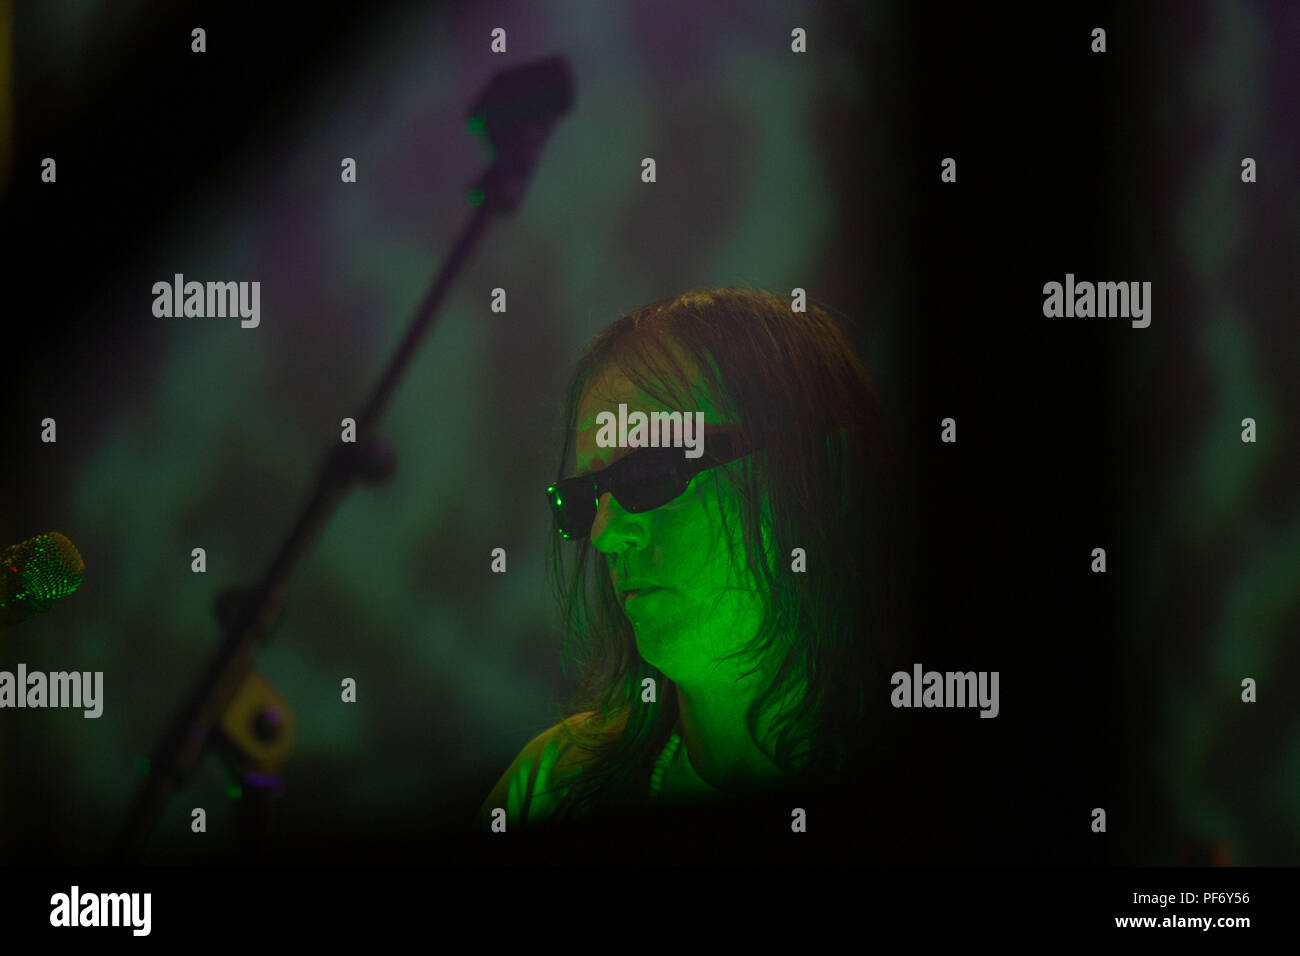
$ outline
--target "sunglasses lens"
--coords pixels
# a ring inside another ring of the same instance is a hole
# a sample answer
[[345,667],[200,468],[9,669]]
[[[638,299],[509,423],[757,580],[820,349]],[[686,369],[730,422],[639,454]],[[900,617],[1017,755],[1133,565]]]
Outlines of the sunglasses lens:
[[738,457],[742,450],[730,435],[723,433],[714,437],[710,453],[703,461],[688,465],[680,448],[644,449],[626,456],[604,471],[596,474],[570,478],[548,487],[547,494],[557,529],[564,538],[583,538],[589,535],[597,513],[597,493],[610,492],[622,508],[631,513],[646,512],[670,503],[685,492],[693,475]]
[[548,496],[556,526],[564,538],[580,538],[588,535],[595,516],[595,503],[591,494],[591,479],[573,479],[548,487]]
[[676,456],[670,453],[645,453],[628,457],[618,476],[613,492],[620,505],[630,512],[639,513],[662,506],[680,495],[685,489],[687,482],[682,480],[683,471]]

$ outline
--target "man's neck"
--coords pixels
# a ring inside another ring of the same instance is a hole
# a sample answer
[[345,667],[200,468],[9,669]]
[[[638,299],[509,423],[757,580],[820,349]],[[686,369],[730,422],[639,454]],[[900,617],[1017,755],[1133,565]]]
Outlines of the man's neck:
[[724,791],[742,791],[778,781],[783,776],[780,768],[763,753],[746,726],[746,710],[762,688],[756,674],[739,682],[730,679],[677,686],[679,712],[678,725],[689,762],[695,773],[712,787]]

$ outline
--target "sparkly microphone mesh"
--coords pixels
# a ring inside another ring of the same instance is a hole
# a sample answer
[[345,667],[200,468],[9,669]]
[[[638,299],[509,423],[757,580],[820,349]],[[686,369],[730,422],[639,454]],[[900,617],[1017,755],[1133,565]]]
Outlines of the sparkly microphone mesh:
[[51,605],[73,593],[81,582],[85,568],[81,556],[70,540],[60,533],[50,532],[32,538],[4,550],[0,558],[0,617],[13,621],[47,610]]

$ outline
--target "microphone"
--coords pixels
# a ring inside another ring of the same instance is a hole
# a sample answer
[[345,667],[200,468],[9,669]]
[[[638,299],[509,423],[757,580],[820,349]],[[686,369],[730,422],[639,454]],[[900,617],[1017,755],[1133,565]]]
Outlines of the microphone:
[[37,614],[48,610],[53,604],[74,592],[81,583],[85,568],[81,555],[69,539],[57,531],[33,537],[0,552],[0,627],[18,624]]

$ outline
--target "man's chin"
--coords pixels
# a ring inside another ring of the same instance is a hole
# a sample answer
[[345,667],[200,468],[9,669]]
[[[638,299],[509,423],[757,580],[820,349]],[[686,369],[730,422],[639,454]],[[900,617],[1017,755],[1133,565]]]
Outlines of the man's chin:
[[673,643],[672,639],[659,628],[644,623],[634,629],[638,651],[643,660],[655,667],[671,678],[676,669],[672,663],[672,655],[667,652]]

